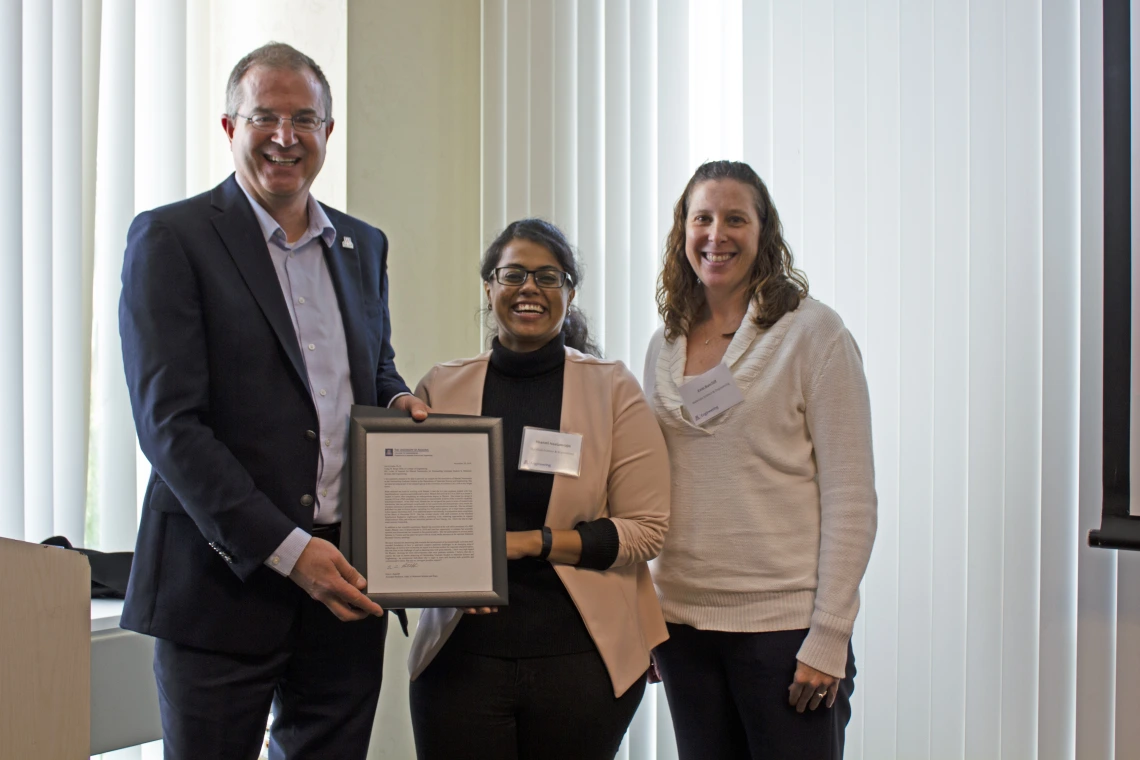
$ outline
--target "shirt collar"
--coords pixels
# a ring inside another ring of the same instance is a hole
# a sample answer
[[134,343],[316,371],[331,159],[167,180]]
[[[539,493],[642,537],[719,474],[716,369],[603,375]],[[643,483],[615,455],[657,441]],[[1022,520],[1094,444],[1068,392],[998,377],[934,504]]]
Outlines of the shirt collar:
[[[310,192],[307,199],[309,223],[309,233],[311,237],[321,237],[330,249],[335,240],[336,234],[335,228],[323,208]],[[235,173],[235,178],[239,186],[249,201],[267,244],[279,233],[279,239],[282,244],[286,243],[286,235],[280,225],[243,185],[239,177]]]

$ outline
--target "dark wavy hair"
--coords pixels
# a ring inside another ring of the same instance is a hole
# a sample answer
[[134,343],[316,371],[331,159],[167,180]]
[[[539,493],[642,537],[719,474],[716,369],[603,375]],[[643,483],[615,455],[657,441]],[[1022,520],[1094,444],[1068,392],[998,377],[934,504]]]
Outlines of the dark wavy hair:
[[[558,227],[542,219],[528,218],[514,221],[504,229],[488,247],[481,260],[480,275],[484,282],[490,281],[506,246],[513,240],[520,239],[540,245],[554,255],[562,269],[569,274],[572,286],[576,289],[580,287],[583,274],[581,265],[566,237]],[[575,305],[569,305],[562,327],[564,344],[583,353],[601,357],[603,353],[590,336],[586,317]],[[489,318],[491,307],[488,303],[486,310]]]
[[808,282],[805,274],[795,268],[792,253],[783,236],[782,225],[766,185],[747,163],[721,160],[704,163],[695,172],[675,205],[673,223],[667,239],[656,297],[659,312],[664,322],[666,339],[672,340],[687,333],[696,322],[705,304],[704,290],[686,255],[686,225],[691,195],[698,185],[706,181],[730,179],[752,188],[757,214],[761,225],[758,251],[748,284],[747,299],[757,301],[756,324],[763,328],[772,326],[787,312],[795,310],[808,294]]

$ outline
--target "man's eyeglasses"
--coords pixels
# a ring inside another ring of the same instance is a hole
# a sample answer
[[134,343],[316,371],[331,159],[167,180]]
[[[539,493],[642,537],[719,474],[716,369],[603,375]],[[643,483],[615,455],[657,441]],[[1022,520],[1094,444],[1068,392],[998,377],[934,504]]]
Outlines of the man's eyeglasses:
[[285,121],[291,121],[293,130],[297,132],[310,133],[318,131],[327,120],[319,117],[314,114],[307,114],[291,117],[285,117],[267,113],[256,114],[247,116],[235,112],[234,117],[244,118],[253,129],[265,132],[276,132]]
[[494,269],[494,276],[499,284],[518,287],[523,285],[529,275],[533,275],[535,283],[538,287],[546,289],[559,289],[568,281],[573,282],[569,274],[563,271],[551,268],[531,270],[516,266],[506,266]]

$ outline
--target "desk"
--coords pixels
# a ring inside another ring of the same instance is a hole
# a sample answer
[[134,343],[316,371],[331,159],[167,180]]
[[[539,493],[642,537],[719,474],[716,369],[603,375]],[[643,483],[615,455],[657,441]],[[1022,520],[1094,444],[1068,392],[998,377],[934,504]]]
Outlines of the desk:
[[152,663],[154,638],[118,628],[123,604],[121,600],[92,599],[91,604],[91,701],[90,753],[94,755],[161,739],[161,725]]

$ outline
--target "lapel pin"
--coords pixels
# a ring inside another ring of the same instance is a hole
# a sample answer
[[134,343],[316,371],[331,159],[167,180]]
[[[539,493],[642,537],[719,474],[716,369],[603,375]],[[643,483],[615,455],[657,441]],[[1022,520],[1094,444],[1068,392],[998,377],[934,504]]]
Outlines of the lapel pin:
[[346,249],[353,249],[354,245],[352,240],[349,236],[344,236],[342,240],[342,247]]

